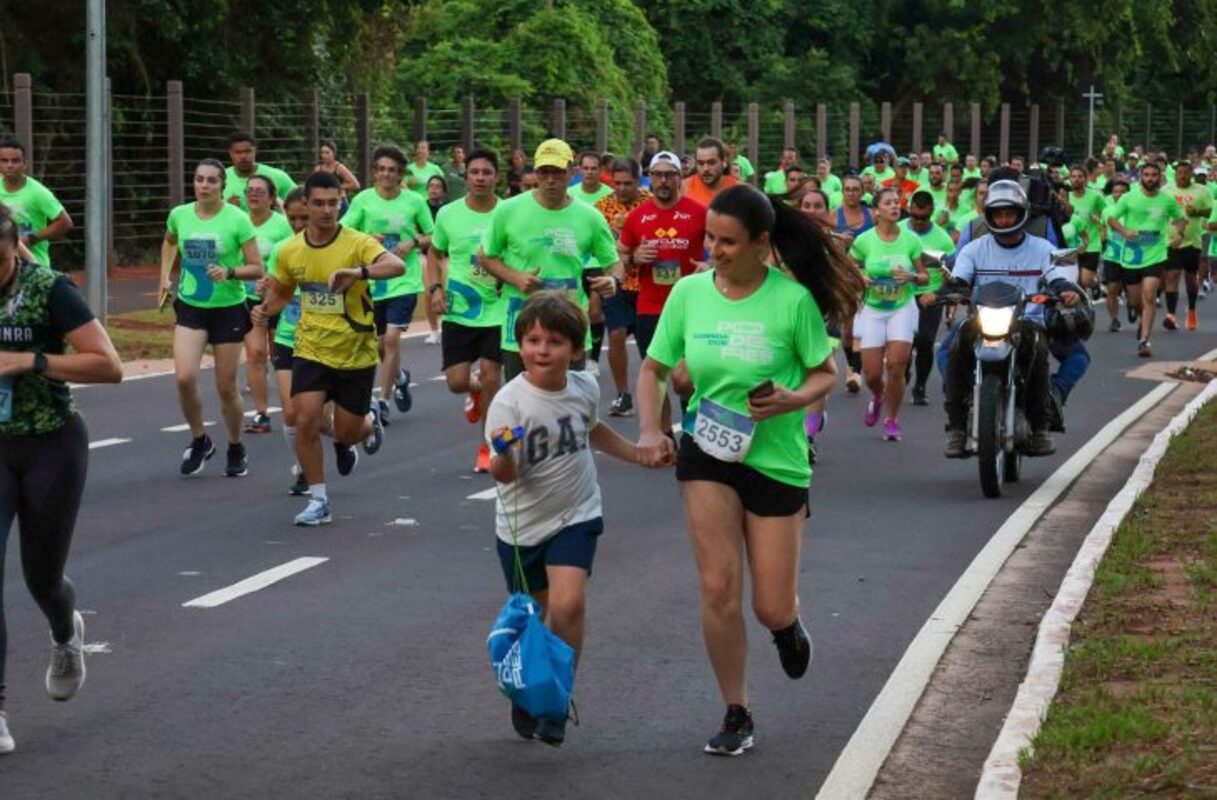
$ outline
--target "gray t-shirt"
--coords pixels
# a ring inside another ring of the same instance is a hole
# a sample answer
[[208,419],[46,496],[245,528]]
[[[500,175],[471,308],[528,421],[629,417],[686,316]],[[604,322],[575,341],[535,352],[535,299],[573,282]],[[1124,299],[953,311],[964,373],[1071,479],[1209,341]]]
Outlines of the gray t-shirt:
[[517,449],[517,480],[509,484],[499,483],[496,505],[496,534],[500,540],[511,544],[513,528],[520,546],[533,546],[543,543],[567,526],[602,516],[600,491],[588,434],[598,423],[599,385],[594,377],[584,372],[568,372],[566,388],[556,392],[542,390],[529,383],[525,374],[518,375],[496,394],[487,413],[486,435],[488,444],[494,431],[502,427],[524,427],[523,443]]

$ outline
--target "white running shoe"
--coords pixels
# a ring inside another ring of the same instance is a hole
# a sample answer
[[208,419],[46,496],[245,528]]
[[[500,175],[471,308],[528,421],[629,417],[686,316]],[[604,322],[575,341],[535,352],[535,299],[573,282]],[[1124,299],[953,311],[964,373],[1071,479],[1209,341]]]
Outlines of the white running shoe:
[[437,345],[441,343],[441,333],[437,330],[432,330],[425,338],[425,343],[429,345]]
[[7,723],[7,716],[4,711],[0,711],[0,755],[11,753],[15,751],[15,741],[9,731]]
[[65,701],[71,699],[85,682],[86,672],[83,655],[84,638],[85,634],[83,616],[76,610],[73,616],[74,635],[66,644],[53,643],[51,659],[46,675],[46,688],[50,697],[57,701]]

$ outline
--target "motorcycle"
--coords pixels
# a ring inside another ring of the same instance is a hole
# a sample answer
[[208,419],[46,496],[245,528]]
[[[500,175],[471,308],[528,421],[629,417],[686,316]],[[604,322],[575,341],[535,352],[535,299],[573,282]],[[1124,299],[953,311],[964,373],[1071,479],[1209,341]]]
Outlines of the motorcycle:
[[[936,302],[968,306],[979,332],[975,345],[975,380],[968,411],[966,454],[977,455],[982,492],[987,499],[1001,497],[1003,484],[1017,482],[1021,476],[1023,452],[1029,443],[1031,431],[1021,403],[1025,388],[1025,376],[1019,371],[1016,356],[1022,332],[1019,324],[1029,303],[1054,307],[1059,301],[1057,295],[1046,290],[1029,297],[1020,287],[996,280],[977,287],[969,295],[958,292],[941,294]],[[1072,249],[1053,252],[1053,265],[1068,265],[1068,259],[1076,255]]]

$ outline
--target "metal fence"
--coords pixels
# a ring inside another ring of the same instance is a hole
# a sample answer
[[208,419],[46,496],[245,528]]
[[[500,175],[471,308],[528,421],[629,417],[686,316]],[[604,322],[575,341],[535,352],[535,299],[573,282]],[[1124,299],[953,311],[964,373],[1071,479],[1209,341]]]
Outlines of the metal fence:
[[[205,156],[225,159],[224,137],[236,129],[249,131],[259,141],[259,160],[281,167],[299,181],[314,168],[320,141],[335,142],[339,156],[365,183],[369,177],[369,153],[377,143],[389,141],[404,145],[424,137],[430,142],[434,160],[443,161],[454,144],[490,146],[507,155],[512,148],[530,149],[549,134],[564,137],[576,148],[633,152],[649,132],[659,134],[667,148],[687,152],[705,135],[736,143],[761,175],[775,168],[785,146],[795,146],[807,161],[828,153],[840,167],[856,164],[867,143],[882,138],[901,152],[929,150],[940,132],[946,132],[961,154],[1033,157],[1044,144],[1062,144],[1074,158],[1086,153],[1089,114],[1087,106],[1003,106],[983,110],[978,104],[857,102],[798,107],[791,104],[713,104],[707,109],[676,102],[672,109],[651,109],[638,102],[629,110],[632,124],[623,128],[621,109],[614,117],[604,99],[591,108],[570,107],[559,98],[526,107],[516,100],[504,108],[482,107],[469,97],[456,108],[429,108],[423,99],[410,106],[374,106],[366,94],[343,102],[323,101],[318,90],[303,98],[266,100],[245,87],[232,99],[210,99],[187,95],[180,82],[170,81],[163,96],[110,94],[111,242],[112,263],[155,263],[168,210],[189,198],[192,166]],[[33,175],[54,190],[77,225],[54,249],[55,265],[65,269],[80,268],[84,259],[85,95],[34,91],[27,75],[15,75],[11,90],[0,87],[0,134],[15,133],[26,145]],[[1096,151],[1115,132],[1127,143],[1176,154],[1217,141],[1217,113],[1213,108],[1187,109],[1135,103],[1123,108],[1098,107],[1094,122]]]

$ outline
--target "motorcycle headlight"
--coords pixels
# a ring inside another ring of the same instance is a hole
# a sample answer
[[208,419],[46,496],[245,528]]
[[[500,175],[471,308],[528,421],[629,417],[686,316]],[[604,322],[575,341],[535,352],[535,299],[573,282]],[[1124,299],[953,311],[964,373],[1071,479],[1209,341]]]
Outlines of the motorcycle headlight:
[[1011,307],[991,308],[982,306],[978,311],[978,320],[982,336],[991,339],[1003,338],[1009,333],[1014,317],[1015,309]]

